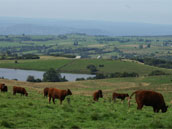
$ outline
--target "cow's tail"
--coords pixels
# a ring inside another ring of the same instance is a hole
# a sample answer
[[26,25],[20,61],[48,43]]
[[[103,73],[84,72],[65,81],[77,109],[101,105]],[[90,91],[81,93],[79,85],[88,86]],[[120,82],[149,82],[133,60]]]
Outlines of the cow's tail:
[[130,103],[131,99],[132,96],[138,92],[136,91],[132,93],[128,99],[128,107],[130,107]]

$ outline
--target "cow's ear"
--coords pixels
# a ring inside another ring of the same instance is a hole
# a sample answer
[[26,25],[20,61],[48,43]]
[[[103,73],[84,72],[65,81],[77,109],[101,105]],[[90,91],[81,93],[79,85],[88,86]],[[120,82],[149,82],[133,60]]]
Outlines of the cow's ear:
[[169,106],[166,106],[167,109]]

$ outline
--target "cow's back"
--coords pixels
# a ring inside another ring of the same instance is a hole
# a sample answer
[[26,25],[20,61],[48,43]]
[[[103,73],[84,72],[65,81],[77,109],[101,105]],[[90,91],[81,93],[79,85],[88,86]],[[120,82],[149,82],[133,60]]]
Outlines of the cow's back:
[[53,96],[56,98],[60,98],[58,99],[65,97],[66,95],[66,90],[62,90],[54,88],[53,91]]
[[143,105],[150,106],[155,106],[153,105],[157,106],[161,106],[160,107],[165,105],[164,99],[162,95],[162,94],[152,91],[139,91],[138,93],[137,91],[136,97],[136,101],[140,101]]
[[13,88],[13,92],[18,93],[26,94],[27,93],[25,88],[21,87],[14,86]]

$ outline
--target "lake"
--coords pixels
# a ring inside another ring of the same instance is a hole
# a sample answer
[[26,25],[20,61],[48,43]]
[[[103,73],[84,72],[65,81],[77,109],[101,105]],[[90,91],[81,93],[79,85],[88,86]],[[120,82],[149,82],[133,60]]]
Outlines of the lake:
[[[13,69],[1,68],[0,68],[0,77],[4,77],[4,78],[12,80],[12,79],[16,79],[20,81],[26,81],[26,80],[29,75],[34,76],[35,79],[40,78],[38,79],[42,79],[43,78],[43,74],[46,72],[42,71],[28,70]],[[62,78],[63,77],[65,76],[65,78],[69,81],[75,81],[77,77],[78,78],[83,78],[87,79],[89,77],[95,77],[95,75],[84,74],[80,74],[66,73],[61,73]]]

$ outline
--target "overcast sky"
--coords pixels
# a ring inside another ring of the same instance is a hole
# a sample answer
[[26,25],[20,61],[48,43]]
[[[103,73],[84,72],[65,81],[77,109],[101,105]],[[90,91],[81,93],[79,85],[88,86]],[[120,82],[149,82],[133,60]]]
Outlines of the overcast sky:
[[167,24],[172,24],[172,0],[0,0],[0,16],[15,17],[38,18],[48,18],[61,19],[84,20],[101,20],[105,21],[126,22],[142,22],[146,23]]

